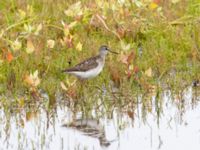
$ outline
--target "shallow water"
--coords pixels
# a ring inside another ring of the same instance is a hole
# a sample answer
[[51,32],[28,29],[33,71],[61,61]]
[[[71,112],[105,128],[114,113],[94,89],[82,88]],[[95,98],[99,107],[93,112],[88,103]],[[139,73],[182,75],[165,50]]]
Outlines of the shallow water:
[[106,149],[111,150],[115,149],[124,150],[132,150],[133,148],[139,150],[159,149],[163,150],[176,149],[186,150],[190,149],[195,150],[199,149],[200,145],[200,98],[195,98],[196,103],[193,107],[192,100],[194,98],[192,88],[188,88],[183,96],[184,102],[184,108],[177,107],[178,103],[176,100],[172,100],[169,91],[164,93],[163,98],[163,107],[159,122],[158,121],[155,102],[155,97],[152,97],[152,112],[148,113],[145,121],[142,117],[142,104],[139,104],[135,113],[134,121],[126,114],[121,113],[116,109],[113,114],[113,119],[101,118],[99,124],[96,124],[97,120],[87,120],[88,123],[95,128],[100,128],[100,132],[104,132],[106,140],[111,144],[109,146],[103,145],[98,138],[94,138],[94,136],[88,136],[88,133],[83,130],[70,126],[67,127],[62,125],[70,123],[72,114],[68,108],[63,106],[63,107],[58,106],[53,115],[41,109],[40,112],[27,114],[22,112],[18,114],[10,116],[6,116],[4,111],[0,109],[0,150],[8,149],[12,150],[19,149],[48,149],[52,150],[59,149],[65,149],[69,150],[80,149]]

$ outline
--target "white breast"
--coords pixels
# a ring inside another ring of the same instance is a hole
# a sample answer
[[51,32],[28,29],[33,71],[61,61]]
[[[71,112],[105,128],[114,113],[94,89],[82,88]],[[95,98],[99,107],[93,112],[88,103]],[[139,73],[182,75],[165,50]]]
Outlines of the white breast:
[[72,72],[68,72],[68,73],[76,76],[82,79],[86,79],[95,77],[96,76],[102,71],[104,64],[104,63],[100,65],[100,62],[97,67],[87,71],[83,72],[76,71]]

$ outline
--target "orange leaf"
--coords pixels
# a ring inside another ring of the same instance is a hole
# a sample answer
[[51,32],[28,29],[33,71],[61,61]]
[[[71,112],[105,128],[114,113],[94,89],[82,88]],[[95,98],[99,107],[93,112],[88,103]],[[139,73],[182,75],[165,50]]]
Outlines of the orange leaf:
[[37,69],[34,73],[30,73],[30,75],[25,75],[24,82],[28,84],[28,85],[32,87],[36,87],[40,84],[40,80],[38,76],[38,72]]
[[132,63],[135,58],[135,54],[133,50],[128,56],[127,60],[128,64],[131,64],[131,61]]
[[64,46],[66,45],[68,48],[72,48],[73,46],[73,36],[69,35],[68,37],[65,37],[62,39],[60,41],[63,47]]
[[136,75],[139,71],[139,70],[138,66],[135,66],[133,70]]
[[28,121],[32,120],[32,119],[37,117],[37,113],[35,112],[26,112],[26,121]]
[[76,88],[77,90],[76,86],[72,86],[70,87],[69,87],[67,92],[68,96],[72,98],[76,98],[77,96],[77,92]]
[[120,59],[121,62],[127,65],[129,65],[133,62],[135,58],[135,54],[133,50],[130,54],[121,54]]
[[134,119],[134,112],[129,110],[130,111],[127,111],[128,116],[133,119]]
[[111,75],[111,77],[116,86],[119,86],[120,84],[120,78],[121,80],[120,71],[116,68],[118,67],[110,66],[109,67]]
[[8,52],[6,58],[9,63],[13,60],[13,56],[11,52]]

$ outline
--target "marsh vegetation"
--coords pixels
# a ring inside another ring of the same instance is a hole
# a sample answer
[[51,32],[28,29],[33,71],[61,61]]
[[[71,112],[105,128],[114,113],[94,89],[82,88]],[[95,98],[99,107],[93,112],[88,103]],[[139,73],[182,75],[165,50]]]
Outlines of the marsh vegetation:
[[[23,129],[25,125],[35,119],[40,122],[40,116],[45,119],[45,123],[44,130],[54,127],[55,120],[60,119],[57,112],[68,109],[71,115],[72,122],[78,119],[88,119],[101,120],[102,118],[113,119],[114,114],[121,114],[125,115],[134,122],[139,117],[145,125],[148,114],[154,114],[158,127],[164,113],[163,105],[166,91],[170,93],[166,104],[172,104],[178,109],[181,118],[187,111],[188,106],[195,108],[199,102],[200,62],[200,4],[199,0],[111,0],[97,0],[93,1],[87,0],[80,1],[72,0],[1,0],[0,3],[0,112],[1,136],[4,141],[10,138],[12,123],[20,132],[16,135],[19,141],[23,141]],[[108,55],[104,69],[99,76],[83,83],[79,81],[74,77],[64,74],[60,71],[65,68],[70,67],[85,59],[98,53],[98,49],[101,44],[106,44],[113,50],[119,53],[118,55]],[[46,135],[44,132],[40,139],[31,141],[32,145],[32,149],[49,149],[44,146]],[[188,88],[191,88],[192,97],[187,101],[184,95]],[[120,117],[123,118],[117,128],[121,130],[127,127],[124,123],[124,117]],[[25,149],[27,144],[18,145],[18,149]],[[12,144],[8,143],[10,149],[15,149]]]

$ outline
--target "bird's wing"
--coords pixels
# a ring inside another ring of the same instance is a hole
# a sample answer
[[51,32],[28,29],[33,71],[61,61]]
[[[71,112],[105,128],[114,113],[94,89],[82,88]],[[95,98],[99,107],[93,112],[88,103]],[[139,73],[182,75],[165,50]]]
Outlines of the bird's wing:
[[96,58],[100,56],[96,56],[96,57],[92,57],[82,62],[71,68],[66,69],[62,72],[66,72],[79,71],[84,72],[88,70],[88,68],[92,69],[98,66],[98,61],[97,63]]

